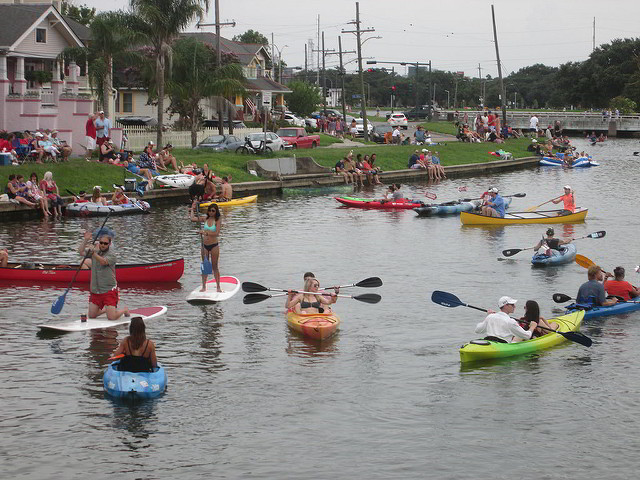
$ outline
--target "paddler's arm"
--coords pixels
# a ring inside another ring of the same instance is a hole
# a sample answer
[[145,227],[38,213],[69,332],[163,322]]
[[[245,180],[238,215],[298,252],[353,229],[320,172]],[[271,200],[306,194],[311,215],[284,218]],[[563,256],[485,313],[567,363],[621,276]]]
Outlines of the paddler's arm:
[[91,234],[90,232],[86,231],[84,235],[83,241],[80,245],[78,249],[78,254],[83,256],[87,255],[88,251],[87,246],[88,246],[88,242],[92,239]]

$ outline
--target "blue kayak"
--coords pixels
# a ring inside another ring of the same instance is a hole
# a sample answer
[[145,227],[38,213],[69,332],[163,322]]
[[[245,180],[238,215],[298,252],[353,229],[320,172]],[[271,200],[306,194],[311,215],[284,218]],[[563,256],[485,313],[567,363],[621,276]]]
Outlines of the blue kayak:
[[164,367],[159,363],[153,372],[142,372],[136,373],[118,370],[120,362],[119,360],[110,364],[105,372],[103,379],[104,390],[110,395],[117,398],[146,399],[156,398],[161,395],[165,391],[167,384],[167,376]]
[[571,262],[575,259],[577,251],[576,246],[570,243],[562,246],[561,245],[559,250],[551,249],[551,256],[534,254],[532,258],[532,264],[535,266],[543,266],[564,264]]
[[630,301],[628,302],[620,302],[608,307],[598,306],[593,307],[587,305],[575,304],[568,305],[566,308],[566,313],[574,312],[581,309],[585,310],[585,315],[584,319],[594,318],[598,317],[622,314],[628,313],[640,310],[640,301]]
[[[583,168],[595,166],[599,166],[600,165],[589,157],[581,157],[574,160],[570,168]],[[567,166],[564,162],[563,157],[548,157],[544,156],[539,162],[540,165],[545,166]]]
[[[458,214],[461,212],[470,212],[478,209],[481,204],[481,200],[472,200],[470,201],[455,201],[438,204],[434,204],[417,207],[413,209],[419,216],[429,216],[452,215]],[[508,197],[504,198],[505,204],[505,208],[509,208],[512,198]]]

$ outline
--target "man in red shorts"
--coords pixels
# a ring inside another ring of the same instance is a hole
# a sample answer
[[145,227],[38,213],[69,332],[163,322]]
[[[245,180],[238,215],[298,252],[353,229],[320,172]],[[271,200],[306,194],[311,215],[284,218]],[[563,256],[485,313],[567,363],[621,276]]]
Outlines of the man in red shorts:
[[106,312],[108,320],[118,320],[122,315],[129,316],[129,308],[117,309],[119,297],[115,271],[116,261],[116,256],[110,249],[112,238],[109,234],[102,233],[98,236],[99,240],[94,245],[90,245],[92,237],[91,232],[85,232],[84,239],[77,252],[91,259],[91,276],[88,318],[96,318]]

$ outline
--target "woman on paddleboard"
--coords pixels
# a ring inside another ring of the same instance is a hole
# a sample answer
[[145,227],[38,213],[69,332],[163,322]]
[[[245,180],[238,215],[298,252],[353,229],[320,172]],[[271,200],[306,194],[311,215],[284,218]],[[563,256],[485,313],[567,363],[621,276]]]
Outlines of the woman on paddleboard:
[[305,276],[304,291],[309,293],[295,293],[290,290],[288,294],[287,308],[297,313],[309,314],[318,313],[325,313],[326,308],[322,305],[330,305],[337,302],[338,288],[335,293],[331,293],[330,296],[327,292],[319,293],[319,282],[314,276]]
[[[218,206],[215,204],[210,205],[207,210],[206,216],[196,215],[196,212],[199,206],[198,202],[194,201],[191,206],[189,214],[189,218],[194,222],[204,222],[201,232],[202,238],[201,254],[203,265],[207,260],[211,264],[213,273],[216,281],[217,292],[222,292],[220,285],[220,275],[218,266],[219,254],[219,245],[218,238],[221,228],[221,215]],[[201,292],[205,292],[207,279],[208,274],[202,273],[202,287]]]
[[132,318],[129,328],[130,335],[125,338],[120,344],[112,356],[117,357],[123,356],[120,362],[119,370],[131,372],[150,372],[157,367],[157,361],[155,347],[154,343],[146,338],[146,328],[142,317],[137,316]]

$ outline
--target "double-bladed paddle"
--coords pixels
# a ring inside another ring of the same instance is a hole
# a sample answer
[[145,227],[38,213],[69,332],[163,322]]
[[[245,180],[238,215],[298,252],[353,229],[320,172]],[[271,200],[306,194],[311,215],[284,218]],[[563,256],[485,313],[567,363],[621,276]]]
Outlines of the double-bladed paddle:
[[[576,300],[576,299],[565,294],[559,293],[555,293],[552,295],[552,299],[557,303],[564,303],[572,300]],[[639,302],[629,301],[625,300],[623,297],[616,295],[608,295],[607,299],[608,298],[610,298],[615,297],[619,302],[624,303],[637,303]]]
[[[434,291],[430,299],[435,303],[448,307],[453,307],[464,306],[484,312],[488,312],[488,310],[483,308],[478,307],[464,303],[456,296],[450,293],[441,291]],[[539,326],[538,328],[559,334],[566,338],[566,339],[580,344],[584,346],[589,347],[593,344],[590,338],[579,332],[563,332]]]
[[[91,256],[91,252],[86,252],[80,264],[77,268],[75,273],[69,285],[63,294],[54,301],[51,308],[51,313],[56,315],[60,313],[63,307],[65,302],[66,296],[70,290],[85,260],[90,256]],[[102,225],[95,234],[92,243],[93,247],[99,235],[103,230],[111,213],[112,212],[108,212]]]
[[[516,248],[503,250],[502,253],[504,256],[509,257],[514,255],[522,251],[530,250],[536,247],[528,247],[520,249]],[[606,231],[599,231],[592,233],[585,236],[573,239],[573,241],[586,238],[601,238],[606,235]]]
[[[377,294],[366,294],[351,296],[353,295],[348,295],[338,294],[337,297],[345,298],[349,298],[371,304],[375,304],[381,301],[381,296]],[[243,300],[243,304],[251,304],[263,301],[269,298],[287,295],[285,293],[272,295],[256,293],[246,294]],[[292,290],[291,293],[298,293],[316,295],[322,295],[322,293],[314,292],[298,291]]]
[[[373,288],[382,286],[382,280],[378,277],[370,277],[353,284],[343,285],[328,287],[324,290],[328,290],[338,288],[358,287],[369,288]],[[267,287],[253,282],[242,282],[242,288],[244,292],[260,292],[269,291],[288,292],[288,290]],[[321,292],[316,292],[316,294],[324,294]]]
[[[515,193],[517,194],[507,195],[502,195],[502,198],[511,197],[522,198],[526,196],[526,193]],[[460,199],[461,202],[467,202],[475,200],[479,200],[483,198],[481,197],[477,197],[479,198],[470,198]]]

